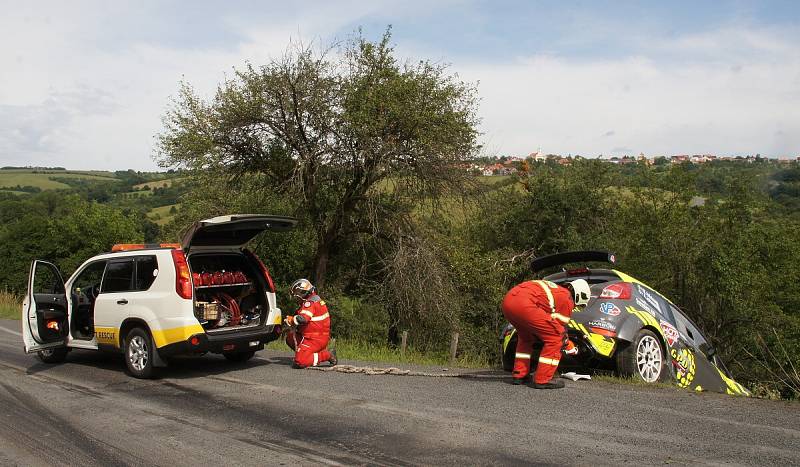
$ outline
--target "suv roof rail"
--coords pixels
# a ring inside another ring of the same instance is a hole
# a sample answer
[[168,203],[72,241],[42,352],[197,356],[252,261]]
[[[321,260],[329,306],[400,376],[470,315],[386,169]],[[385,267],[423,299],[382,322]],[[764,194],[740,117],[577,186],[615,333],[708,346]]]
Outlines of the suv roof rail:
[[143,243],[141,244],[124,243],[120,244],[116,244],[112,246],[111,252],[117,252],[138,250],[151,249],[181,249],[181,244],[177,243],[149,243],[147,244]]

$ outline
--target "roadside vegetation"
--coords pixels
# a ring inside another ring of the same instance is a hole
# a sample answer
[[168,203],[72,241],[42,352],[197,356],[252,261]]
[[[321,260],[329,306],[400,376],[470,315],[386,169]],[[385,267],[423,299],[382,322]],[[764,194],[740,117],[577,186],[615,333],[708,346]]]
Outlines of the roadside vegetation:
[[478,158],[475,87],[448,73],[446,67],[426,62],[399,63],[387,35],[374,43],[358,35],[330,51],[290,48],[284,57],[261,66],[247,65],[225,81],[211,99],[201,99],[186,82],[165,118],[167,127],[159,137],[158,161],[169,173],[114,172],[114,180],[58,179],[67,189],[0,192],[0,287],[22,294],[31,258],[54,260],[66,276],[85,259],[120,242],[175,241],[181,231],[196,220],[227,213],[270,213],[296,216],[301,222],[292,233],[260,236],[251,245],[274,274],[283,311],[295,307],[284,291],[295,278],[308,277],[317,284],[332,311],[335,337],[343,358],[397,361],[402,332],[409,335],[408,363],[447,363],[452,333],[459,332],[458,359],[465,365],[499,362],[499,333],[504,321],[498,304],[512,285],[531,277],[527,264],[532,257],[573,249],[608,249],[618,254],[618,268],[651,285],[672,300],[703,328],[736,379],[765,395],[796,398],[800,395],[800,241],[800,166],[780,164],[759,158],[753,163],[720,161],[702,164],[613,165],[601,160],[574,159],[569,166],[530,160],[517,164],[514,176],[484,177],[466,172],[462,166]]
[[7,290],[0,290],[0,319],[20,319],[22,304],[22,297]]

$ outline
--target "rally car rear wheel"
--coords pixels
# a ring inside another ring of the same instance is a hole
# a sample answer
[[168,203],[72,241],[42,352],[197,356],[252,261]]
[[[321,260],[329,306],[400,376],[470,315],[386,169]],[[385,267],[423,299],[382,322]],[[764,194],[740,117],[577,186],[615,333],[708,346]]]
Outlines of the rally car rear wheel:
[[636,378],[648,383],[654,383],[660,381],[665,373],[664,368],[665,364],[664,352],[661,344],[656,335],[652,331],[645,329],[641,329],[632,343],[617,353],[617,369],[621,376]]

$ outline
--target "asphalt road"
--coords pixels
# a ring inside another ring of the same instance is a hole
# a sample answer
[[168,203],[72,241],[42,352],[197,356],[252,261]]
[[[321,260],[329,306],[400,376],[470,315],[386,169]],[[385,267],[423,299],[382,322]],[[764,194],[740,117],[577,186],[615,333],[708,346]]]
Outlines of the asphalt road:
[[[749,464],[800,465],[800,404],[598,382],[568,382],[565,390],[543,391],[508,384],[508,377],[487,370],[470,379],[351,374],[291,369],[289,352],[264,351],[247,364],[232,364],[217,355],[179,359],[157,380],[136,380],[126,375],[121,356],[73,350],[64,364],[49,366],[22,352],[18,321],[0,321],[0,465],[297,465],[343,465],[618,464]],[[425,372],[441,372],[440,368],[426,367]]]

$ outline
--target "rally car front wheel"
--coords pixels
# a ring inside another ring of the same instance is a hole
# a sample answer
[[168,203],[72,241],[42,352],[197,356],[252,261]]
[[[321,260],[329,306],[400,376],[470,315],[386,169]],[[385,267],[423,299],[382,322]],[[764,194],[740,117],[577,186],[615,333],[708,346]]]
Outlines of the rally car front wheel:
[[636,378],[648,383],[660,382],[666,373],[665,368],[665,357],[663,348],[658,338],[651,330],[641,329],[637,334],[634,340],[626,347],[617,352],[617,369],[621,376]]

